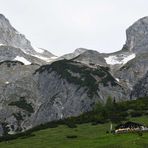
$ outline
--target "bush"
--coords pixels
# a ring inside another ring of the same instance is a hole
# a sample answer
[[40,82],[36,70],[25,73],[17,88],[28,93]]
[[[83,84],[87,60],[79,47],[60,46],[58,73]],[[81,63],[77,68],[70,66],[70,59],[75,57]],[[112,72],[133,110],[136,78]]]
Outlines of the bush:
[[140,111],[134,111],[132,112],[131,113],[131,117],[139,117],[143,115],[144,114]]
[[92,122],[91,125],[105,124],[104,123],[106,122],[100,121],[94,121],[96,122]]
[[34,111],[33,107],[32,107],[31,103],[27,103],[27,102],[24,97],[21,97],[20,100],[13,102],[9,103],[10,106],[16,106],[24,110],[30,112],[28,113],[33,113]]
[[28,138],[27,137],[33,136],[33,135],[30,131],[26,131],[26,132],[19,133],[14,135],[7,135],[0,137],[0,142],[4,141],[8,141],[12,140],[22,137]]
[[70,128],[77,128],[77,125],[73,123],[69,122],[66,122],[68,123],[64,123]]
[[65,137],[72,139],[77,138],[77,136],[75,135],[69,135]]
[[139,131],[138,133],[137,131],[138,136],[141,136],[139,137],[143,136],[143,133]]

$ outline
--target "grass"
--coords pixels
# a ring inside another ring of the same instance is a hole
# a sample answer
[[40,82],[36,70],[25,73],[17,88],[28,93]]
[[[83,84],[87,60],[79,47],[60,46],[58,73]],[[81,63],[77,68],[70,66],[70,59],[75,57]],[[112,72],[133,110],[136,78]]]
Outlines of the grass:
[[[32,136],[26,137],[21,137],[15,140],[10,141],[6,142],[1,142],[0,144],[0,148],[147,148],[148,146],[148,133],[144,133],[143,136],[138,136],[138,134],[132,133],[116,135],[110,134],[106,134],[106,131],[109,130],[110,123],[95,125],[91,125],[91,123],[87,124],[82,124],[77,126],[77,128],[68,128],[67,126],[63,125],[59,126],[55,128],[50,128],[43,130],[37,131],[32,133]],[[140,123],[144,123],[148,125],[148,120],[147,116],[142,116],[144,117],[132,118],[131,121],[135,121]]]

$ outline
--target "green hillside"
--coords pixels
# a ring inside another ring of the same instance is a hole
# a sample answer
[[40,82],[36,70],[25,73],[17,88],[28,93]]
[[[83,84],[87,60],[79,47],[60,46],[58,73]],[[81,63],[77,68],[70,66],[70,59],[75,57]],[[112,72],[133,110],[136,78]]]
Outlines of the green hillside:
[[[116,135],[106,133],[109,129],[110,125],[109,123],[94,125],[90,123],[86,124],[80,124],[75,128],[70,128],[65,125],[61,125],[55,128],[49,128],[47,129],[34,132],[28,137],[21,137],[15,140],[8,141],[0,143],[0,148],[99,148],[103,147],[108,148],[147,148],[148,146],[148,133],[145,133],[141,136],[135,133],[124,134]],[[141,116],[143,117],[132,118],[129,120],[134,121],[146,124],[148,125],[148,116]]]
[[148,133],[143,133],[142,135],[137,133],[119,134],[115,134],[109,133],[110,129],[110,124],[112,121],[114,127],[119,124],[125,121],[131,121],[140,123],[148,126],[148,99],[147,97],[129,101],[121,102],[115,102],[110,96],[104,105],[98,102],[92,111],[82,114],[77,117],[72,117],[65,119],[57,121],[50,122],[43,125],[38,126],[26,132],[11,136],[7,132],[7,125],[3,124],[5,128],[4,137],[1,137],[0,140],[0,147],[5,148],[98,148],[102,147],[119,148],[148,148]]

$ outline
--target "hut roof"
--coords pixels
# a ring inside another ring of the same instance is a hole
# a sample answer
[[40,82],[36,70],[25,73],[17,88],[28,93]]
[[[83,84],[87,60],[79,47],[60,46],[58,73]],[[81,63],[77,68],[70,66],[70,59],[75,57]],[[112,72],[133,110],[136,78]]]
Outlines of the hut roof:
[[121,124],[115,127],[117,128],[114,129],[125,128],[135,128],[140,127],[145,125],[143,125],[138,123],[132,122],[127,122],[123,124]]

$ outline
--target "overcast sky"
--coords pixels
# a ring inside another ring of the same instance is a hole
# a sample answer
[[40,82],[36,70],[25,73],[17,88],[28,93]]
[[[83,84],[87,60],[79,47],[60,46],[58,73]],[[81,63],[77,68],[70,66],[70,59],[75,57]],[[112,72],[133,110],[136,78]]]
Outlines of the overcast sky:
[[80,48],[80,47],[98,50],[100,52],[110,52],[120,50],[125,42],[125,31],[127,27],[128,27],[138,19],[148,15],[148,0],[0,0],[0,13],[4,14],[10,21],[13,26],[20,32],[24,34],[31,41],[33,45],[37,47],[41,47],[47,49],[53,53],[57,55],[61,55],[67,53],[73,52],[76,48]]

